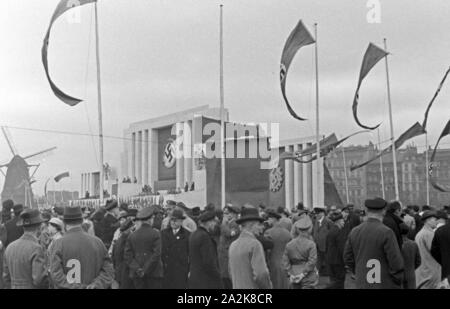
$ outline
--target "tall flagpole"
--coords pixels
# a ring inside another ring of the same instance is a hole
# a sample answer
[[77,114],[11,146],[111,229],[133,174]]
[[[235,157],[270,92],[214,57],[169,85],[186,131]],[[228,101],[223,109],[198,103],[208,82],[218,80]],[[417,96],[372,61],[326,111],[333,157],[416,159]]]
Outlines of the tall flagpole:
[[426,131],[425,134],[425,143],[426,147],[425,154],[425,164],[426,168],[425,172],[426,176],[426,201],[427,205],[430,205],[429,186],[429,174],[428,167],[429,169],[429,164],[428,159],[429,161],[428,154],[428,135]]
[[342,146],[343,161],[344,169],[345,184],[346,190],[346,199],[348,205],[349,203],[349,198],[348,181],[347,172],[346,163],[345,152],[343,144]]
[[99,141],[100,163],[100,203],[103,203],[103,195],[104,185],[103,178],[104,180],[103,161],[103,135],[102,112],[102,106],[101,89],[100,68],[99,45],[98,17],[97,2],[96,0],[95,5],[95,25],[96,41],[96,45],[97,79],[97,85],[98,105],[98,109],[99,131]]
[[[385,58],[386,72],[387,87],[388,103],[389,109],[390,129],[392,146],[393,164],[394,171],[395,191],[395,199],[399,201],[399,193],[398,182],[397,167],[396,152],[395,145],[394,132],[393,125],[392,112],[392,108],[390,92],[389,74],[388,65],[388,59],[387,54]],[[387,47],[386,38],[384,38],[384,47],[385,51],[387,51]]]
[[316,184],[316,194],[314,202],[318,207],[323,205],[318,205],[320,193],[319,194],[320,187],[321,189],[320,182],[321,179],[320,174],[320,144],[319,121],[319,86],[318,79],[319,81],[318,68],[318,58],[317,27],[317,23],[314,24],[315,30],[314,28],[315,34],[315,64],[316,86],[316,131],[317,155],[316,153],[317,158],[316,173],[317,171]]
[[[384,180],[383,167],[383,163],[382,156],[380,156],[380,170],[381,178],[382,196],[384,200],[385,198],[385,193]],[[378,146],[381,150],[381,143],[380,139],[379,128],[377,128],[378,138]]]
[[221,131],[221,208],[225,207],[226,200],[225,175],[225,143],[224,112],[224,88],[223,65],[223,6],[221,3],[220,8],[220,109]]

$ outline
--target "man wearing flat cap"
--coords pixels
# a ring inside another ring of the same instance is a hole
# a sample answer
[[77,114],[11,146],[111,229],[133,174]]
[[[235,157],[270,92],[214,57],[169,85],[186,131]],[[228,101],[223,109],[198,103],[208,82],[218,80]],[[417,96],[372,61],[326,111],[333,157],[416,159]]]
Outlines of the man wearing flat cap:
[[63,289],[106,289],[110,287],[114,278],[114,271],[111,259],[102,240],[95,236],[91,236],[82,230],[83,216],[80,206],[67,206],[64,210],[64,215],[63,220],[66,227],[66,233],[60,238],[55,240],[52,245],[52,249],[50,253],[50,274],[52,282],[56,288]]
[[128,266],[130,270],[130,275],[135,289],[160,289],[162,285],[163,269],[161,258],[161,236],[159,231],[153,227],[154,214],[158,211],[154,206],[141,208],[136,216],[136,220],[138,221],[136,230],[130,234],[126,242],[125,249],[125,262]]
[[367,220],[353,229],[350,233],[344,251],[344,261],[346,266],[356,277],[355,284],[358,289],[400,289],[404,273],[404,264],[402,255],[393,231],[382,223],[384,210],[388,203],[383,198],[367,199],[364,204],[367,211]]
[[434,231],[436,227],[438,215],[436,211],[430,210],[426,210],[422,215],[421,219],[423,223],[423,226],[416,236],[415,241],[418,245],[421,258],[421,265],[416,270],[416,285],[417,289],[436,289],[441,281],[441,266],[433,257],[430,251],[432,246],[432,241],[434,237],[435,233]]
[[6,250],[4,260],[4,287],[14,289],[32,289],[47,288],[48,284],[47,277],[47,260],[44,248],[39,243],[38,239],[42,224],[45,220],[41,217],[40,212],[36,209],[27,209],[22,212],[18,218],[17,225],[24,230],[24,234],[18,239],[10,243]]
[[213,235],[219,222],[215,211],[208,210],[199,216],[199,226],[196,231],[191,234],[189,242],[190,275],[188,281],[188,285],[190,289],[220,289],[223,287],[220,274],[216,241],[214,239]]
[[233,289],[272,289],[272,284],[268,267],[266,261],[263,247],[260,241],[255,236],[260,235],[263,228],[264,219],[260,216],[257,208],[253,207],[243,207],[240,218],[235,221],[241,226],[241,232],[238,239],[233,242],[229,249],[229,266]]
[[229,271],[229,248],[232,242],[238,238],[240,231],[239,226],[236,222],[240,212],[239,208],[231,204],[227,204],[224,209],[223,214],[223,218],[222,223],[220,229],[220,235],[218,249],[219,266],[223,283],[225,289],[232,289],[232,285],[230,276]]

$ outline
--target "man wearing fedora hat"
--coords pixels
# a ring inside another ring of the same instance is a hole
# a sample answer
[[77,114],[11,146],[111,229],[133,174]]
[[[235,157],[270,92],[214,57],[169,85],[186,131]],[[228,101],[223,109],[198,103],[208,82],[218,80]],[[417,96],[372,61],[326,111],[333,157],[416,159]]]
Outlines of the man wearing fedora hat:
[[89,235],[83,231],[82,227],[83,217],[80,206],[72,206],[70,207],[65,207],[63,220],[66,227],[66,233],[60,238],[54,241],[50,255],[50,274],[52,282],[56,288],[67,289],[105,289],[111,286],[114,276],[114,271],[111,259],[104,244],[98,237]]
[[199,227],[191,235],[189,241],[190,276],[189,274],[188,284],[190,289],[220,289],[223,287],[219,268],[217,245],[212,234],[214,233],[219,222],[215,211],[208,210],[202,213],[199,218]]
[[356,277],[355,283],[357,289],[400,289],[404,273],[404,265],[403,258],[394,233],[391,229],[382,223],[384,210],[388,204],[383,198],[367,199],[364,204],[367,211],[367,220],[353,229],[350,233],[344,249],[344,262],[346,266]]
[[282,266],[282,260],[286,245],[292,238],[290,231],[286,230],[287,226],[282,222],[283,218],[279,212],[269,208],[266,212],[268,219],[268,223],[270,228],[266,230],[264,236],[273,241],[273,247],[270,251],[267,257],[271,280],[274,289],[286,289],[290,286],[286,276],[284,268]]
[[100,237],[104,243],[107,248],[111,248],[110,247],[112,243],[115,231],[120,227],[120,224],[118,218],[120,212],[117,200],[107,200],[105,207],[106,212],[100,223],[102,225],[103,229],[102,237]]
[[155,213],[159,210],[154,206],[141,208],[135,217],[138,222],[136,230],[130,234],[126,242],[124,255],[125,261],[130,270],[129,274],[132,280],[135,289],[160,289],[162,285],[163,269],[161,258],[161,236],[159,231],[153,227],[153,221]]
[[328,218],[334,223],[327,236],[326,240],[327,244],[326,261],[329,267],[329,271],[330,283],[327,287],[329,289],[344,289],[345,278],[346,272],[343,258],[343,254],[346,240],[346,236],[344,228],[344,219],[342,213],[336,212],[332,212]]
[[188,285],[189,261],[189,242],[190,232],[183,228],[182,224],[186,217],[180,209],[174,209],[170,217],[170,226],[161,232],[162,246],[162,253],[161,257],[163,265],[164,275],[163,284],[163,288],[168,289],[187,289]]
[[115,283],[119,289],[132,289],[133,285],[132,281],[129,275],[129,270],[128,266],[125,262],[124,258],[124,254],[126,242],[128,238],[131,233],[134,226],[132,217],[128,216],[121,224],[120,229],[120,235],[115,244],[113,248],[112,257],[114,267],[115,271]]
[[268,289],[272,288],[272,284],[265,257],[263,246],[256,236],[262,233],[263,225],[264,219],[260,216],[257,208],[251,207],[244,207],[241,212],[241,216],[235,222],[241,226],[241,232],[239,238],[232,243],[229,250],[229,264],[231,277],[232,281],[233,289]]
[[423,226],[416,236],[415,241],[418,245],[421,258],[421,264],[416,270],[416,283],[417,289],[433,289],[437,288],[441,280],[441,266],[433,257],[431,253],[432,241],[434,237],[435,233],[434,231],[436,227],[438,215],[436,211],[432,210],[426,210],[422,215],[421,219],[423,223]]
[[225,289],[232,289],[232,285],[230,276],[229,271],[229,248],[232,242],[238,238],[240,231],[239,225],[236,222],[240,212],[239,208],[231,204],[227,204],[224,209],[222,223],[220,227],[220,233],[218,249],[219,266],[223,283]]
[[40,212],[36,209],[26,209],[20,215],[17,225],[24,230],[24,234],[18,239],[9,244],[6,250],[4,260],[4,281],[5,287],[15,289],[32,289],[45,288],[47,284],[47,261],[44,248],[39,243],[38,239],[41,228],[41,224],[45,221],[41,216]]
[[313,208],[316,215],[316,219],[313,225],[313,237],[315,242],[317,246],[317,252],[318,258],[317,263],[317,267],[321,276],[326,276],[328,272],[327,265],[325,257],[326,257],[326,249],[327,251],[326,240],[327,236],[333,224],[326,216],[326,210],[324,206],[318,206]]

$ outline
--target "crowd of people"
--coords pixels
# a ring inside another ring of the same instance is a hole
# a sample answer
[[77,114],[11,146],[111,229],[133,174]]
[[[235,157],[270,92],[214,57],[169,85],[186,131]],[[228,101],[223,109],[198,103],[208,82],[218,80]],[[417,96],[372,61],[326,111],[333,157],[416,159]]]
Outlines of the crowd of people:
[[134,289],[309,289],[319,288],[338,289],[348,288],[347,283],[353,281],[353,288],[426,289],[449,288],[450,264],[450,226],[447,222],[450,206],[439,210],[433,207],[409,205],[404,207],[397,201],[388,202],[380,198],[365,200],[364,211],[353,206],[305,209],[301,202],[289,212],[285,207],[271,208],[247,204],[240,206],[229,204],[220,210],[210,203],[202,210],[198,207],[188,208],[182,202],[166,201],[164,205],[134,207],[112,200],[97,209],[75,206],[45,210],[29,209],[8,199],[3,202],[0,230],[0,265],[3,275],[0,281],[1,288]]

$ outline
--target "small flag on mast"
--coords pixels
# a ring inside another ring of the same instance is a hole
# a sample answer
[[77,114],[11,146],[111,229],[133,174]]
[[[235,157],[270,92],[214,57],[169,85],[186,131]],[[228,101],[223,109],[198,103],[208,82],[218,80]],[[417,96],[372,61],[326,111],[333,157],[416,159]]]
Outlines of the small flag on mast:
[[70,0],[61,0],[54,12],[52,17],[46,34],[44,38],[43,45],[41,51],[42,60],[45,72],[51,88],[55,95],[62,101],[70,106],[74,106],[81,102],[82,100],[76,98],[66,94],[55,85],[50,76],[48,68],[48,54],[49,38],[51,29],[54,22],[62,15],[67,11],[71,9],[76,6],[84,5],[90,3],[96,2],[96,0],[76,0],[78,1]]
[[62,178],[68,177],[70,176],[69,172],[65,172],[60,174],[56,176],[55,176],[54,180],[55,182],[59,182]]
[[289,112],[295,119],[302,120],[307,120],[297,115],[290,105],[288,100],[286,96],[285,90],[287,74],[291,63],[298,50],[302,47],[315,43],[314,39],[306,28],[301,20],[300,20],[297,25],[291,33],[286,42],[282,54],[280,68],[280,78],[281,88],[282,94]]
[[354,96],[352,108],[354,117],[355,120],[360,127],[371,130],[376,129],[380,124],[373,127],[370,127],[362,124],[359,120],[357,116],[357,109],[359,101],[359,91],[361,84],[363,80],[374,66],[378,62],[383,58],[389,54],[382,49],[378,47],[372,43],[370,43],[365,53],[361,67],[357,88]]
[[433,174],[433,169],[436,165],[434,161],[435,156],[437,151],[437,148],[442,138],[450,134],[450,120],[449,120],[443,130],[436,144],[429,162],[429,173],[430,177],[429,180],[431,185],[437,190],[441,192],[450,192],[450,189],[446,188],[442,185],[438,184],[434,173]]

